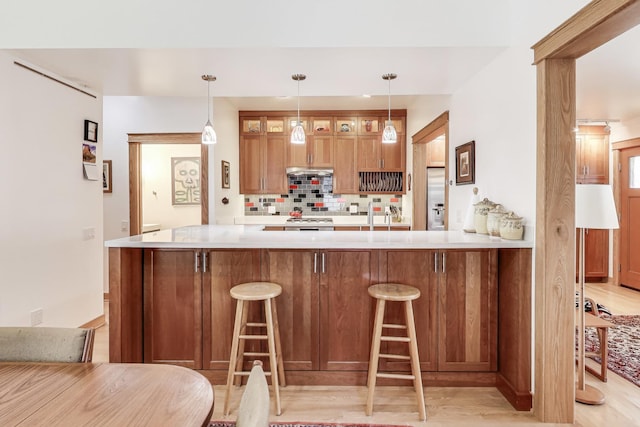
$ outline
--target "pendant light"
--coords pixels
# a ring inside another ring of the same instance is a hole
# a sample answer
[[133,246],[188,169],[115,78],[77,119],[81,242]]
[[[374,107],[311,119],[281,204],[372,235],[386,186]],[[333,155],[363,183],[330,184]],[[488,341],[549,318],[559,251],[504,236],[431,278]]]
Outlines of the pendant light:
[[203,80],[207,81],[207,102],[208,108],[207,121],[203,130],[202,135],[202,144],[215,144],[217,141],[217,136],[210,119],[211,115],[210,110],[210,106],[213,102],[213,99],[210,100],[210,82],[216,81],[216,77],[211,75],[202,75]]
[[388,97],[388,119],[385,126],[384,131],[383,129],[382,143],[386,144],[395,143],[397,142],[397,132],[390,117],[390,88],[391,80],[395,79],[398,75],[391,73],[389,73],[384,75],[381,77],[389,82]]
[[290,140],[291,144],[305,144],[306,140],[305,132],[300,119],[300,81],[305,80],[307,75],[301,74],[293,74],[292,79],[298,82],[298,97],[297,118],[297,122],[295,126],[292,131]]

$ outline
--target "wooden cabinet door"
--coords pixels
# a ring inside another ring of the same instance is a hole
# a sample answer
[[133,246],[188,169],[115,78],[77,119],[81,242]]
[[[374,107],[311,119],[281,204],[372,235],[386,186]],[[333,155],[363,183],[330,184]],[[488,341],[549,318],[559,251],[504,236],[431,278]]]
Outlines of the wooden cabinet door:
[[315,167],[332,167],[334,163],[333,148],[333,136],[324,136],[312,135],[307,137],[307,143],[309,146],[309,154],[310,164]]
[[270,135],[266,137],[266,144],[264,148],[264,162],[265,168],[263,189],[262,193],[269,194],[287,194],[286,159],[286,149],[288,142],[288,137],[284,135]]
[[309,161],[309,157],[307,145],[309,144],[309,137],[307,137],[307,142],[304,144],[293,144],[289,143],[287,149],[288,153],[287,158],[287,167],[302,167],[307,166]]
[[[222,370],[228,370],[228,363],[230,354],[236,307],[236,300],[230,296],[230,289],[238,284],[260,280],[260,249],[243,249],[235,250],[229,249],[227,250],[214,250],[206,251],[206,269],[203,273],[203,369]],[[262,307],[256,303],[250,303],[250,319],[262,313]],[[260,344],[255,341],[247,341],[246,351],[255,351],[260,349]]]
[[281,250],[271,249],[264,251],[263,272],[270,282],[278,283],[282,288],[282,294],[276,298],[277,311],[284,365],[284,370],[319,370],[319,340],[318,263],[318,252],[311,250]]
[[[380,253],[380,282],[399,283],[413,286],[420,290],[421,294],[419,298],[413,301],[413,306],[417,337],[419,358],[422,371],[437,371],[438,327],[438,310],[437,287],[438,274],[435,273],[435,265],[434,258],[437,252],[430,250],[393,250]],[[406,324],[403,303],[388,302],[386,306],[385,323]],[[381,369],[388,371],[410,371],[410,364],[405,361],[399,362],[392,359],[381,359]],[[380,353],[408,355],[409,349],[407,343],[384,343]],[[392,330],[384,330],[385,334],[392,334]],[[401,331],[399,335],[406,335],[406,331]]]
[[398,133],[398,141],[394,144],[384,144],[380,143],[381,169],[387,171],[403,171],[405,162],[405,152],[404,148],[405,144],[405,136]]
[[194,369],[202,369],[202,283],[200,273],[195,271],[196,250],[187,250],[144,249],[144,282],[143,286],[144,314],[143,332],[144,340],[144,363],[162,363],[178,365]]
[[445,142],[444,137],[439,137],[434,140],[426,144],[427,146],[427,152],[426,167],[445,167]]
[[377,171],[381,169],[380,146],[381,144],[379,135],[375,136],[359,136],[357,140],[357,171]]
[[329,370],[367,371],[369,360],[374,304],[367,291],[372,282],[372,270],[377,265],[373,258],[377,252],[368,250],[322,250],[318,264],[320,272],[320,323],[322,327],[320,334],[320,370]]
[[356,169],[356,153],[357,145],[355,136],[336,136],[333,142],[334,150],[335,166],[333,180],[333,194],[350,194],[358,192],[358,175]]
[[609,132],[605,131],[603,126],[580,126],[578,134],[576,136],[576,168],[577,182],[583,184],[604,184],[608,183],[609,177]]
[[440,271],[444,268],[439,281],[439,338],[438,371],[495,371],[497,367],[497,250],[467,250],[438,252],[441,256]]
[[263,180],[264,160],[262,142],[263,136],[257,135],[247,135],[241,136],[240,143],[239,163],[240,183],[240,194],[260,194],[263,186]]
[[[609,238],[609,230],[601,229],[587,229],[585,232],[585,256],[584,260],[585,266],[585,279],[596,279],[600,280],[608,278]],[[579,275],[579,228],[576,237],[576,278],[578,281]]]

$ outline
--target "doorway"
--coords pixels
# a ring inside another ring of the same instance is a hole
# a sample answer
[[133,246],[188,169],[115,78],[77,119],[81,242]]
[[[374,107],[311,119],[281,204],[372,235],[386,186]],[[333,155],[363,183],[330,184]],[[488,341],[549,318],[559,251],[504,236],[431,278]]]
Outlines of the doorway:
[[[170,144],[181,145],[190,144],[199,146],[199,213],[201,224],[208,224],[208,147],[201,144],[201,133],[155,133],[153,134],[128,134],[129,152],[129,183],[130,189],[129,193],[130,211],[130,235],[138,235],[144,232],[143,209],[145,198],[143,180],[143,153],[147,152],[147,157],[150,152],[145,148],[157,145],[165,145]],[[188,206],[194,199],[192,192],[188,193],[188,200],[184,201],[180,199],[182,193],[178,193],[178,205]],[[147,222],[149,230],[159,225],[154,222]],[[167,174],[171,174],[173,163],[167,165]],[[182,169],[177,164],[174,171],[179,174]],[[169,194],[174,205],[176,194]],[[192,162],[183,162],[184,166],[192,165]],[[182,159],[190,156],[173,156]],[[149,197],[153,200],[156,196],[152,193]],[[171,193],[167,185],[164,191]],[[183,171],[189,174],[189,167]],[[154,191],[151,187],[148,191]],[[162,228],[167,228],[161,224]]]
[[449,190],[446,181],[449,160],[447,155],[449,144],[448,138],[449,124],[449,113],[447,110],[418,132],[412,136],[413,156],[413,197],[412,230],[426,230],[430,228],[428,218],[437,219],[437,225],[431,225],[431,229],[448,230],[448,194]]
[[617,183],[617,191],[620,216],[620,226],[618,237],[618,277],[617,284],[640,290],[640,138],[613,144],[613,149],[620,149],[618,154],[620,178]]

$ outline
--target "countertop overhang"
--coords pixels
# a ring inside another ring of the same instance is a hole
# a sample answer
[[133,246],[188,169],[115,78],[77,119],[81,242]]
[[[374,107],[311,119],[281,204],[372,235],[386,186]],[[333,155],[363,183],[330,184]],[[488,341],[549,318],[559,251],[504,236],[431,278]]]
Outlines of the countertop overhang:
[[169,229],[128,237],[106,241],[104,246],[115,248],[181,248],[185,249],[198,248],[224,249],[245,248],[285,249],[454,249],[477,248],[533,248],[533,242],[529,240],[509,240],[460,231],[264,231],[261,225],[199,225]]

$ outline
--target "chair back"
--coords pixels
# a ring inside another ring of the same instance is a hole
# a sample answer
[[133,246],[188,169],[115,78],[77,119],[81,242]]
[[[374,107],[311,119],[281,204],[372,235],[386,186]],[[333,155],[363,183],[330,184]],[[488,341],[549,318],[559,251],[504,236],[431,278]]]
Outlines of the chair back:
[[248,378],[245,390],[242,396],[238,411],[238,416],[236,422],[236,427],[269,427],[269,413],[270,405],[268,384],[260,361],[255,361]]
[[0,362],[79,362],[86,363],[91,362],[93,350],[94,334],[94,328],[66,328],[44,327],[0,327]]

